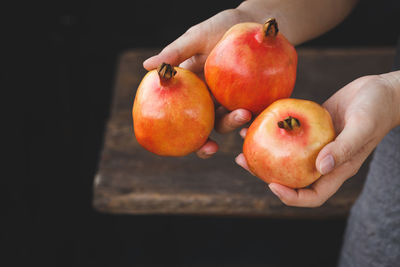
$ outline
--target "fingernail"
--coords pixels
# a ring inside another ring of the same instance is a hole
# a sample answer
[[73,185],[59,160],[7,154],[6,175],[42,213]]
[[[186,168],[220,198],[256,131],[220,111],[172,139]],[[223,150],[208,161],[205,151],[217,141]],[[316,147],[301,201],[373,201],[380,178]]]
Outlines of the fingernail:
[[235,157],[235,163],[239,165],[240,166],[241,166],[241,162],[243,162],[244,155],[243,154],[239,154],[239,155]]
[[247,133],[247,128],[242,128],[244,129],[241,129],[239,133],[242,138],[246,138],[245,137]]
[[277,188],[274,188],[276,187],[272,184],[270,184],[269,187],[272,192],[279,198],[281,198],[281,194]]
[[235,114],[234,118],[235,120],[236,121],[240,123],[242,123],[247,122],[247,118],[240,114]]
[[332,155],[328,155],[320,162],[319,167],[319,169],[322,175],[324,175],[330,172],[334,169],[334,165],[335,165],[334,159]]
[[239,154],[239,155],[235,157],[235,161],[238,165],[238,159],[240,158],[241,154]]

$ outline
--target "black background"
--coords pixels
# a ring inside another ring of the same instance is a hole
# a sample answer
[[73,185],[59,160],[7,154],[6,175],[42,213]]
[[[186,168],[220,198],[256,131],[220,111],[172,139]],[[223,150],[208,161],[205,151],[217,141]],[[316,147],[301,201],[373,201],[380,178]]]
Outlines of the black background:
[[[16,2],[4,4],[1,11],[2,35],[2,52],[3,134],[3,154],[7,159],[2,165],[1,186],[1,237],[0,266],[24,266],[38,263],[42,266],[141,266],[157,263],[161,265],[186,266],[197,263],[222,265],[239,264],[246,266],[261,264],[268,266],[334,266],[344,231],[345,220],[297,221],[254,218],[226,218],[171,216],[142,216],[110,215],[97,213],[91,206],[93,177],[96,171],[101,148],[105,121],[109,112],[110,97],[118,55],[126,49],[142,47],[163,47],[178,37],[189,27],[225,9],[237,6],[242,1],[92,1]],[[303,45],[316,47],[377,46],[394,46],[399,32],[399,1],[373,1],[363,0],[343,23],[329,33]]]

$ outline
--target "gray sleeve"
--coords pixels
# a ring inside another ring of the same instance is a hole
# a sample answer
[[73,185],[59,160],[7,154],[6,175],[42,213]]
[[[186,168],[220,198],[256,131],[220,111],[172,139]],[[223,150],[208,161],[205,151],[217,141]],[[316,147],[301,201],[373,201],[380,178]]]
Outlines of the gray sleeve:
[[[356,267],[360,266],[365,267],[373,266],[386,267],[396,267],[400,266],[400,126],[390,132],[381,142],[375,150],[365,184],[361,194],[352,208],[347,224],[339,262],[339,267]],[[399,70],[400,62],[400,38],[397,53],[393,70]]]

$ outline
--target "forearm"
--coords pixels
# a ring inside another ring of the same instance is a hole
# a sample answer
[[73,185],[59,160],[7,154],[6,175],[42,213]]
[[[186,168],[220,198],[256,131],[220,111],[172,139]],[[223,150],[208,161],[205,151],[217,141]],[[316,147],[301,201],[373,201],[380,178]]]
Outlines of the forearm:
[[391,94],[392,104],[394,108],[393,111],[393,127],[400,126],[400,70],[398,71],[391,72],[384,74],[380,75],[386,82],[388,87]]
[[270,0],[249,0],[244,2],[236,9],[243,13],[243,17],[256,22],[262,23],[267,19],[271,17],[275,17],[279,24],[279,29],[288,39],[292,43],[296,45],[316,37],[326,32],[334,27],[342,21],[350,12],[359,0]]

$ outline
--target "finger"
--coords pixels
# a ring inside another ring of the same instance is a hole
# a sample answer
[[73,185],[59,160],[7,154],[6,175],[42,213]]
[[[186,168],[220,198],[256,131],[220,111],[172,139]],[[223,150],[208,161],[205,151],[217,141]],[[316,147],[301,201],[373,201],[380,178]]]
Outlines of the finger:
[[269,187],[274,194],[278,196],[283,203],[289,206],[302,207],[318,207],[322,205],[328,199],[338,190],[345,180],[342,175],[338,175],[339,171],[335,171],[325,176],[323,176],[314,183],[308,188],[294,189],[275,183],[269,184]]
[[289,206],[294,206],[303,207],[308,206],[312,203],[311,199],[316,198],[313,195],[317,193],[312,190],[308,190],[310,189],[299,191],[277,183],[270,183],[269,186],[270,190],[285,204]]
[[250,121],[252,116],[251,112],[244,109],[238,109],[228,113],[223,107],[219,107],[216,112],[216,121],[215,128],[217,132],[222,133],[227,133],[237,128]]
[[207,55],[203,54],[197,54],[187,59],[179,65],[182,69],[183,68],[190,70],[195,73],[198,74],[202,73],[204,69],[204,64],[207,58]]
[[372,135],[375,126],[368,120],[359,116],[354,116],[348,120],[344,128],[334,141],[328,144],[320,151],[316,160],[316,167],[321,174],[326,174],[332,171],[334,168],[339,166],[345,162],[351,160],[353,156],[361,150],[365,149],[365,145],[371,141],[375,137]]
[[238,165],[247,170],[251,174],[255,176],[255,174],[250,171],[252,170],[250,170],[246,160],[243,154],[244,153],[240,153],[235,159],[235,161]]
[[282,185],[272,183],[269,185],[272,192],[280,198],[282,202],[289,206],[306,207],[319,207],[324,203],[334,194],[335,194],[345,181],[356,174],[362,164],[373,150],[375,146],[373,143],[369,143],[366,147],[366,149],[358,153],[349,161],[348,161],[328,174],[321,177],[308,188],[296,189],[292,189]]
[[338,190],[345,180],[340,178],[334,179],[328,176],[324,176],[317,180],[313,185],[308,188],[297,189],[293,189],[280,184],[274,183],[269,184],[269,187],[274,194],[278,196],[283,203],[289,206],[304,207],[318,207],[322,205],[328,199]]
[[242,138],[245,138],[248,130],[248,128],[242,128],[239,133]]
[[348,176],[341,170],[335,170],[335,171],[325,176],[323,176],[314,183],[308,188],[297,189],[293,189],[276,183],[269,184],[270,189],[274,194],[278,196],[283,203],[289,206],[304,207],[319,207],[337,191],[347,178],[344,177]]
[[181,36],[162,50],[159,54],[152,57],[144,61],[143,65],[147,70],[151,70],[157,68],[160,64],[164,62],[170,64],[174,66],[178,66],[182,62],[203,50],[204,42],[200,41],[202,37],[200,33],[201,29],[198,25],[191,28],[187,31]]
[[197,151],[196,152],[197,156],[203,159],[206,159],[210,157],[215,154],[218,150],[218,144],[214,141],[210,139],[208,139],[206,143]]

